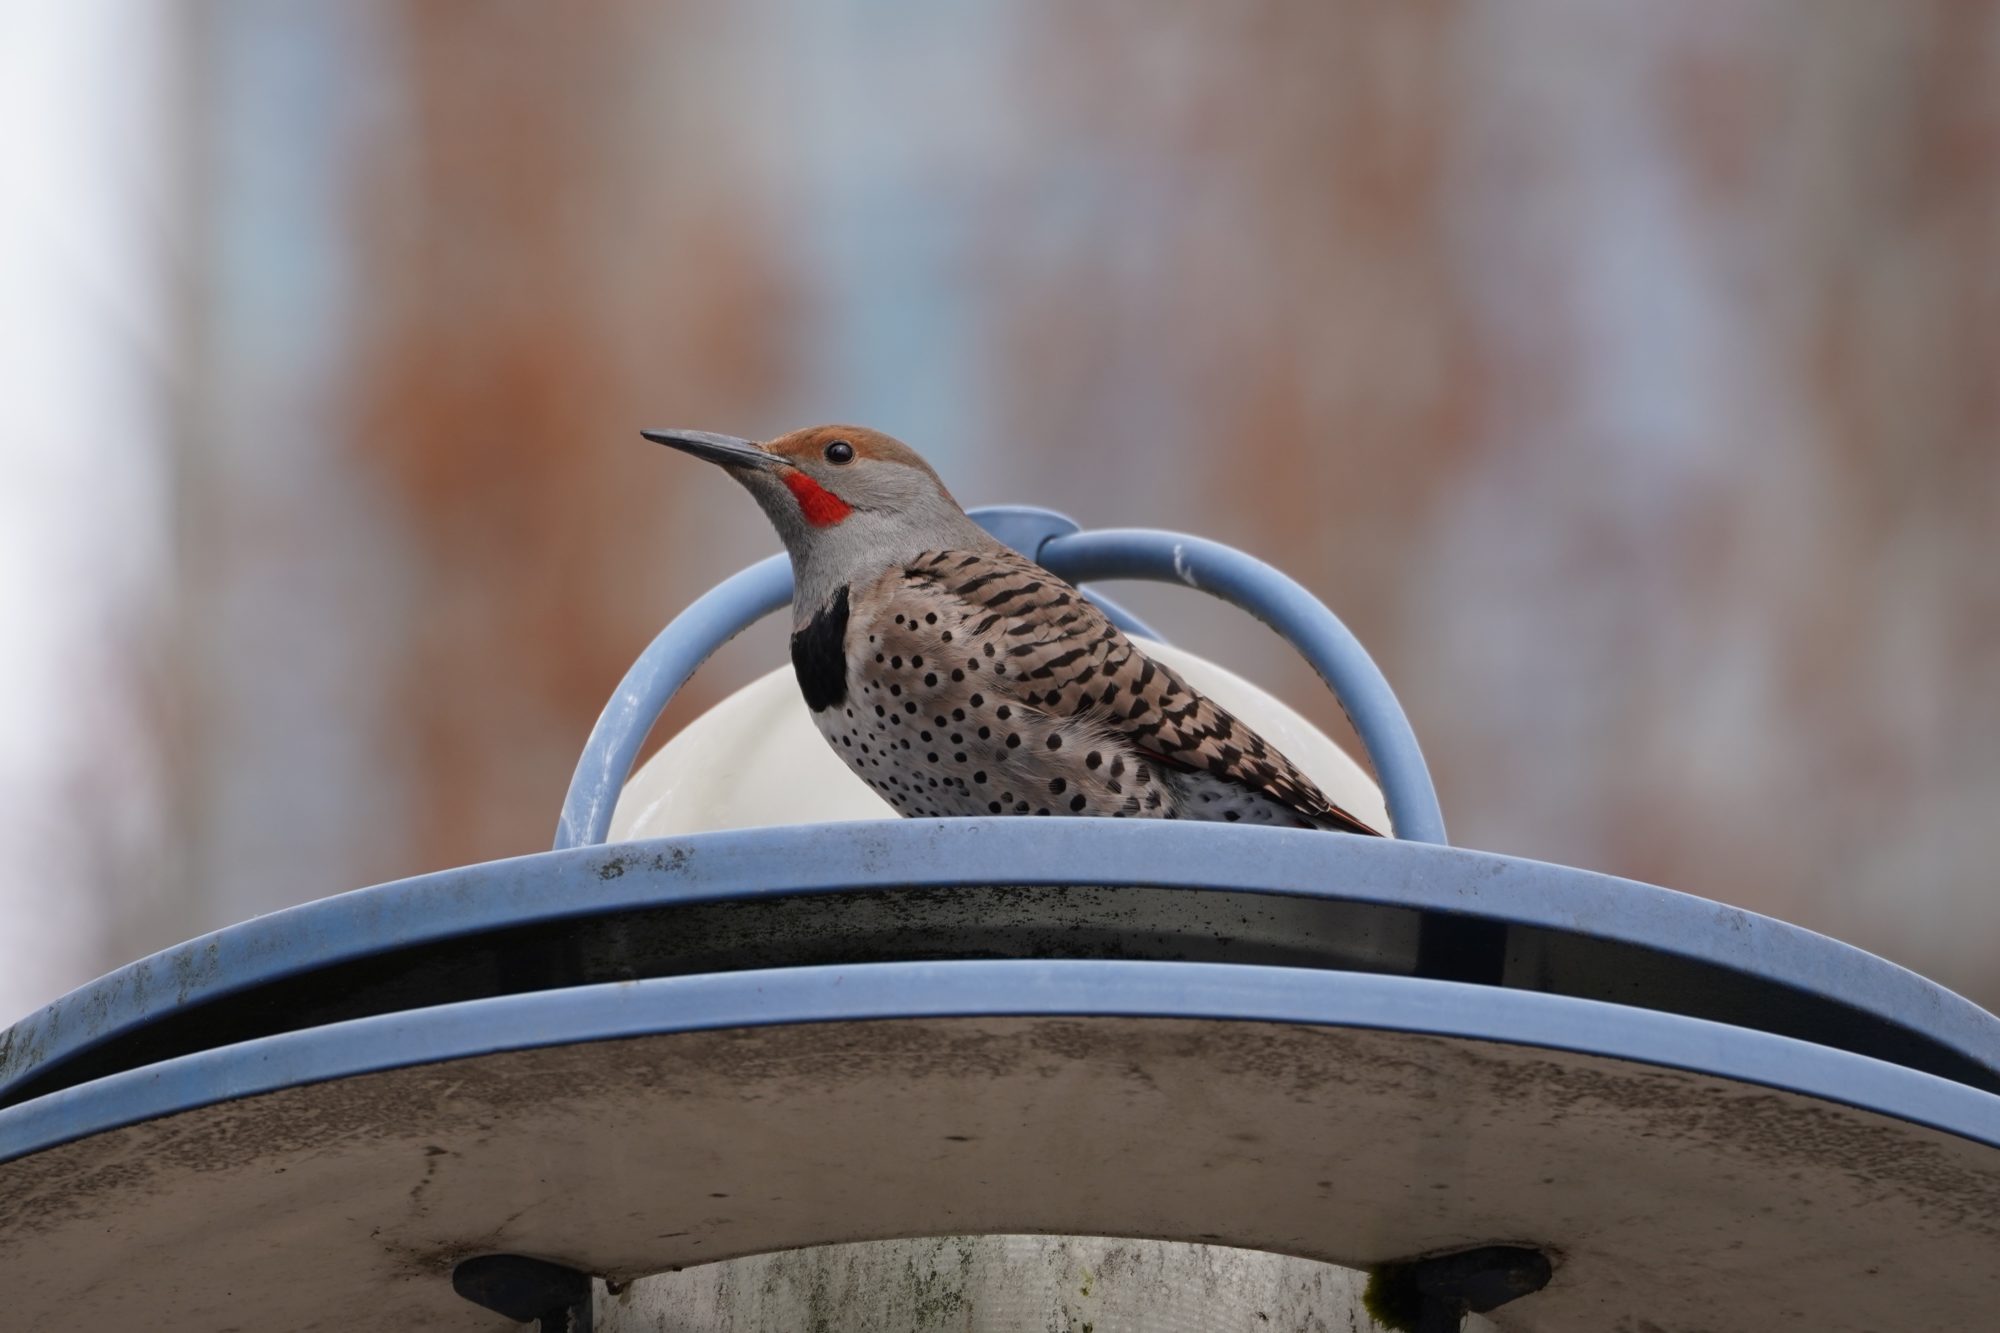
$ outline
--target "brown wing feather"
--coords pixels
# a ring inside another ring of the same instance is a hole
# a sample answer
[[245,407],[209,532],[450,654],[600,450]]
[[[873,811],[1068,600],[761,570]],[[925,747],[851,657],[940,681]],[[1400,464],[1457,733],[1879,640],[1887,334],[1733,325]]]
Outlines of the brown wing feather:
[[1167,768],[1207,774],[1265,797],[1309,820],[1355,833],[1378,832],[1329,800],[1311,779],[1249,727],[1136,646],[1072,586],[1015,552],[926,552],[896,574],[891,599],[944,608],[960,628],[961,647],[968,638],[992,649],[993,687],[1015,702],[1058,718],[1070,718],[1123,740],[1135,752]]

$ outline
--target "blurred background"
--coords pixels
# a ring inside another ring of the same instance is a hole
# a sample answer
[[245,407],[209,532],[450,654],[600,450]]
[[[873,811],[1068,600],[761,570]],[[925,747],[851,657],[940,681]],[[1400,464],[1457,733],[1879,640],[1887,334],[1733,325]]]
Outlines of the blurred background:
[[[419,871],[547,848],[575,756],[617,677],[658,627],[707,586],[777,545],[749,500],[713,471],[639,441],[641,425],[763,435],[826,419],[874,424],[923,449],[966,503],[1049,503],[1089,524],[1181,527],[1250,549],[1298,576],[1349,621],[1389,673],[1427,747],[1455,842],[1647,879],[1844,937],[2000,1007],[2000,4],[1917,0],[1512,0],[1508,3],[628,3],[13,1],[0,9],[0,1024],[127,959],[256,913]],[[1308,670],[1262,629],[1194,594],[1146,588],[1128,599],[1188,644],[1267,684],[1338,733],[1342,722]],[[701,673],[661,732],[784,658],[784,625],[764,624]]]

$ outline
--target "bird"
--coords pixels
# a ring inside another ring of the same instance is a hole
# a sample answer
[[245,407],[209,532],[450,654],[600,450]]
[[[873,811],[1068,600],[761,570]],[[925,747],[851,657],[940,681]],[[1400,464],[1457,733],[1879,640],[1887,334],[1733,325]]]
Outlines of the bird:
[[1384,836],[1330,799],[1291,761],[1235,716],[1137,646],[1072,585],[987,534],[965,513],[933,468],[915,450],[881,432],[848,424],[802,428],[761,443],[697,430],[644,430],[643,437],[719,466],[748,491],[779,534],[794,569],[792,660],[800,691],[821,735],[853,772],[905,817],[1029,816],[1188,819]]

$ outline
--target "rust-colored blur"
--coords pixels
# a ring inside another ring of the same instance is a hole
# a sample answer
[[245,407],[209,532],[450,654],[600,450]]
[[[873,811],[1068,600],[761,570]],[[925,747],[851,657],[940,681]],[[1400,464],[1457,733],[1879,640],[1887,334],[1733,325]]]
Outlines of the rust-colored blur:
[[[1181,527],[1247,548],[1295,574],[1349,620],[1396,684],[1434,767],[1454,841],[1646,879],[1780,916],[1860,944],[2000,1006],[2000,540],[2000,4],[1863,1],[935,5],[406,3],[190,6],[174,38],[188,73],[172,130],[190,163],[173,382],[176,562],[157,646],[167,853],[141,910],[109,909],[101,965],[265,909],[396,876],[546,848],[577,749],[623,668],[675,610],[776,543],[748,499],[712,471],[641,442],[640,426],[686,426],[760,437],[818,420],[863,420],[923,450],[964,501],[1049,503],[1089,524]],[[1339,713],[1283,645],[1195,595],[1155,589],[1130,598],[1187,644],[1263,681],[1335,729]],[[686,691],[667,727],[782,659],[780,626],[730,647]]]

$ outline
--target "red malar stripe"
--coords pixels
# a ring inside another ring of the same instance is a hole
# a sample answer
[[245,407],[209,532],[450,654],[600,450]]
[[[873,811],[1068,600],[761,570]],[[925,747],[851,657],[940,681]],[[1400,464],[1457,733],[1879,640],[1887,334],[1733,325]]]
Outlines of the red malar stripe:
[[787,467],[781,472],[782,479],[795,497],[806,520],[815,527],[826,527],[839,523],[851,514],[852,508],[837,496],[824,488],[803,472]]

